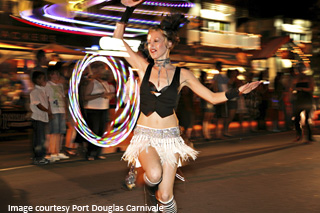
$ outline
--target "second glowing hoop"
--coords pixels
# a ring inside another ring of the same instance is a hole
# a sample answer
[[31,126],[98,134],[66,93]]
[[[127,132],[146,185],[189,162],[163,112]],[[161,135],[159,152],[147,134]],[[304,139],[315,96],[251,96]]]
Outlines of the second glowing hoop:
[[[86,55],[82,61],[78,61],[74,69],[70,80],[69,91],[69,111],[75,123],[75,127],[79,134],[91,143],[101,147],[109,147],[117,145],[127,138],[130,133],[133,129],[139,114],[139,107],[140,103],[138,91],[138,86],[131,68],[127,70],[122,61],[117,62],[112,56],[107,57],[98,55]],[[78,90],[83,71],[92,63],[98,61],[105,63],[109,67],[112,72],[117,84],[116,87],[116,104],[115,113],[119,115],[111,123],[111,130],[108,132],[104,132],[103,136],[99,136],[92,132],[92,131],[88,126],[80,111],[79,96],[79,90]],[[128,81],[130,86],[126,87]],[[120,108],[124,110],[118,112]],[[125,98],[127,94],[128,98]]]

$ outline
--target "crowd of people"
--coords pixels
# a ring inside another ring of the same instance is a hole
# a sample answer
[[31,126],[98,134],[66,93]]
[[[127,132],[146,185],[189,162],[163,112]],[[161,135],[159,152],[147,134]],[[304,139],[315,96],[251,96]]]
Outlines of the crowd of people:
[[[272,120],[271,131],[276,132],[296,129],[296,141],[301,140],[303,134],[301,122],[305,123],[307,140],[313,142],[311,127],[312,113],[314,108],[313,97],[314,84],[313,79],[303,73],[306,67],[302,64],[298,64],[286,72],[278,72],[270,85],[267,69],[259,73],[247,72],[244,80],[239,80],[239,71],[235,69],[229,69],[223,73],[222,69],[223,65],[220,61],[214,65],[220,73],[209,79],[206,72],[202,71],[199,80],[204,85],[211,91],[216,92],[226,91],[231,88],[235,88],[252,81],[263,81],[256,90],[248,94],[237,97],[224,103],[214,105],[197,96],[187,87],[182,88],[177,111],[179,122],[183,136],[188,139],[218,140],[233,136],[229,130],[230,123],[235,120],[241,124],[245,121],[249,124],[250,131],[254,132],[267,130],[266,121]],[[68,80],[71,74],[74,64],[63,65],[59,62],[53,66],[49,66],[44,50],[39,50],[36,55],[37,63],[29,75],[35,86],[35,79],[32,79],[33,72],[37,71],[43,73],[46,81],[45,91],[50,105],[50,117],[46,131],[50,135],[45,138],[47,148],[45,158],[49,161],[54,162],[60,159],[65,159],[69,157],[61,152],[63,150],[70,155],[75,155],[79,144],[87,144],[86,149],[88,149],[86,156],[87,160],[103,159],[100,148],[89,143],[75,132],[72,119],[67,111],[68,103],[66,95],[68,90]],[[110,73],[105,72],[105,66],[102,62],[91,65],[90,72],[85,73],[79,90],[84,92],[80,96],[83,113],[86,117],[89,127],[97,134],[101,136],[108,125],[110,102],[114,97],[115,88],[110,82]],[[33,87],[21,78],[16,72],[1,72],[0,80],[1,84],[1,106],[13,106],[27,110],[32,109],[28,89]],[[194,125],[202,125],[202,130],[200,135],[194,131]],[[284,125],[278,125],[283,119]]]
[[[77,135],[71,115],[69,114],[67,97],[68,87],[68,83],[74,64],[65,64],[59,61],[53,64],[49,65],[44,51],[41,50],[37,52],[37,64],[30,74],[34,87],[30,94],[30,104],[31,116],[33,127],[33,138],[34,164],[45,164],[63,159],[68,159],[70,155],[75,155],[78,147],[80,144],[87,160],[105,159],[101,152],[101,148],[88,142],[78,134]],[[105,64],[101,62],[93,62],[87,69],[82,78],[81,84],[79,85],[81,109],[89,127],[95,134],[102,136],[106,129],[109,119],[110,100],[114,97],[115,88],[110,81],[110,73],[106,68]]]
[[[268,69],[261,72],[248,72],[244,74],[245,78],[243,81],[239,79],[240,72],[236,69],[229,69],[224,72],[221,71],[222,62],[216,62],[216,69],[220,70],[219,74],[215,74],[213,78],[207,78],[206,72],[201,72],[200,78],[200,82],[212,91],[220,92],[243,85],[250,82],[257,81],[263,82],[257,89],[248,94],[240,96],[221,104],[213,105],[200,98],[192,93],[182,91],[180,103],[178,110],[178,116],[180,119],[180,124],[186,131],[186,137],[191,139],[219,140],[234,136],[229,132],[230,123],[233,121],[240,123],[240,127],[244,132],[245,128],[243,125],[245,121],[249,126],[245,125],[251,132],[266,131],[280,132],[281,131],[296,130],[297,136],[295,140],[302,140],[302,127],[306,125],[306,134],[308,142],[313,140],[311,129],[312,116],[315,109],[315,104],[313,98],[314,83],[312,78],[303,73],[307,68],[302,64],[298,64],[287,72],[278,72],[274,79],[270,82],[268,76]],[[191,129],[195,125],[202,125],[202,134],[197,133]],[[268,120],[272,123],[271,127],[267,127]]]

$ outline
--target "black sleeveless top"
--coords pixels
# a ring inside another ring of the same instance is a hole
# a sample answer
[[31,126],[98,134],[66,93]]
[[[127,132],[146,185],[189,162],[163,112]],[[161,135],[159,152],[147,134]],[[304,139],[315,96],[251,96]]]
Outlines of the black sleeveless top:
[[[295,95],[296,100],[295,98],[297,108],[312,109],[313,100],[313,96],[312,92],[302,91],[298,91]],[[296,88],[308,88],[309,86],[309,82],[297,82],[296,84]]]
[[309,86],[309,82],[297,82],[296,84],[296,88],[308,88]]
[[[148,116],[154,112],[158,112],[159,116],[163,118],[172,115],[177,106],[178,100],[179,98],[178,89],[180,85],[180,68],[176,68],[171,84],[165,87],[159,91],[157,91],[156,87],[149,81],[150,75],[154,64],[149,64],[146,71],[140,87],[140,109],[142,113]],[[157,95],[153,92],[160,93],[157,97]]]

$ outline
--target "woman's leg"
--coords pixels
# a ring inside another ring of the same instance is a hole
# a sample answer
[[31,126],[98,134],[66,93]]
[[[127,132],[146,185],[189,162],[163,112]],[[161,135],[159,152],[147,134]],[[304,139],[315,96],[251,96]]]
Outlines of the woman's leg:
[[156,150],[152,147],[148,147],[148,149],[143,151],[139,154],[139,160],[145,172],[144,174],[145,188],[145,203],[149,206],[157,206],[156,192],[158,188],[158,184],[161,182],[162,178],[162,168],[160,158]]
[[[163,166],[163,175],[161,183],[159,185],[157,195],[158,200],[163,207],[163,212],[170,212],[174,213],[177,212],[177,207],[176,203],[174,199],[173,191],[174,183],[177,167],[177,165],[173,166],[166,163],[164,163]],[[175,156],[178,163],[178,161],[179,155],[177,154]]]
[[149,181],[153,183],[157,183],[157,182],[161,181],[162,175],[162,168],[159,155],[158,154],[154,147],[148,147],[147,150],[143,150],[139,155],[139,160],[142,166],[143,170],[144,170]]

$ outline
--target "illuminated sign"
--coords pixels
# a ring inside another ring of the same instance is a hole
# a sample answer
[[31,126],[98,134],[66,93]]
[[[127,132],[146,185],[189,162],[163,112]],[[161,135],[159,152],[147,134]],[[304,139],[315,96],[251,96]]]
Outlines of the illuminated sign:
[[3,40],[18,41],[35,42],[52,43],[56,42],[56,35],[51,35],[42,33],[26,32],[8,29],[3,29],[3,27],[0,27],[0,39]]

